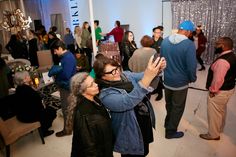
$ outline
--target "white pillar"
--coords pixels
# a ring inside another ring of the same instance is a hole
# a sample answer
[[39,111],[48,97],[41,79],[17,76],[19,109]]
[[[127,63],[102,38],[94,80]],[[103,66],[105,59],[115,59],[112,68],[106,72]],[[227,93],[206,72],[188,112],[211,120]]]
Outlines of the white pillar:
[[93,52],[94,56],[92,57],[95,57],[97,53],[96,39],[95,34],[94,23],[93,8],[93,4],[92,0],[89,0],[89,4],[90,18],[91,29],[92,35],[93,50]]

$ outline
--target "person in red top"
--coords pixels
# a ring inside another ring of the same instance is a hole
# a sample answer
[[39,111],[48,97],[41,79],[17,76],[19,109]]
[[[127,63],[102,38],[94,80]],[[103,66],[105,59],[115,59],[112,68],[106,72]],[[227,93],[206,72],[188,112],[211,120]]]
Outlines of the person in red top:
[[121,43],[123,36],[124,32],[123,28],[120,27],[120,21],[116,21],[115,24],[115,28],[112,29],[111,32],[107,33],[106,35],[108,36],[113,35],[114,37],[115,42]]

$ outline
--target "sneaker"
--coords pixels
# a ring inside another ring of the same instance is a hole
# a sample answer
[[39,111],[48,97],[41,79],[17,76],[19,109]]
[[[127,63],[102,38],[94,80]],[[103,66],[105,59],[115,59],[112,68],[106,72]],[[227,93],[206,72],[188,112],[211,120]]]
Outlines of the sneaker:
[[200,134],[199,137],[206,140],[220,140],[220,136],[215,138],[213,138],[208,134]]
[[46,137],[52,135],[54,132],[54,130],[48,130],[42,134],[44,135],[42,136]]
[[184,133],[180,131],[181,132],[177,132],[170,134],[166,134],[165,137],[167,139],[180,138],[184,136]]

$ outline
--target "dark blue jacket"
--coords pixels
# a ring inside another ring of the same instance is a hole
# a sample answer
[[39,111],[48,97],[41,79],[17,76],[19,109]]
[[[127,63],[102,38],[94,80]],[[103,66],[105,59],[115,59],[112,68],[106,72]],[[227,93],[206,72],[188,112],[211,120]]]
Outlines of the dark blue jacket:
[[76,73],[76,60],[73,54],[69,51],[66,51],[61,57],[61,66],[53,66],[50,70],[48,75],[51,76],[55,76],[55,81],[57,85],[61,88],[68,90],[69,90],[69,86],[71,77]]

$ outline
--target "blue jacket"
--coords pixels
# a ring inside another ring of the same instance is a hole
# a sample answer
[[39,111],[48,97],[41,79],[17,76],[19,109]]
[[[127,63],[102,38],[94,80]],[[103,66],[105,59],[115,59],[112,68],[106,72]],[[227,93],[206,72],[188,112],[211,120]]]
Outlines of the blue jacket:
[[196,57],[196,51],[194,43],[185,36],[183,35],[178,34],[174,34],[164,39],[161,45],[161,56],[166,58],[167,66],[164,72],[164,84],[168,89],[168,87],[175,88],[179,88],[183,87],[187,88],[189,83],[191,82],[195,82],[197,78],[196,75],[197,62]]
[[[110,112],[112,121],[112,127],[116,138],[114,147],[114,151],[118,152],[122,154],[138,154],[143,155],[144,153],[142,134],[138,124],[134,110],[134,107],[140,102],[141,102],[146,95],[149,91],[141,87],[138,82],[143,77],[143,73],[132,73],[128,71],[124,73],[128,80],[132,82],[134,89],[128,94],[124,89],[120,89],[112,87],[106,88],[107,89],[102,89],[99,96],[102,102],[105,106]],[[149,106],[151,118],[154,123],[155,121],[155,116],[153,111],[152,106]]]
[[61,57],[61,66],[53,66],[50,70],[48,75],[51,76],[55,75],[55,81],[57,85],[61,88],[68,90],[69,90],[69,85],[71,77],[76,73],[76,60],[73,54],[69,51],[66,51]]

